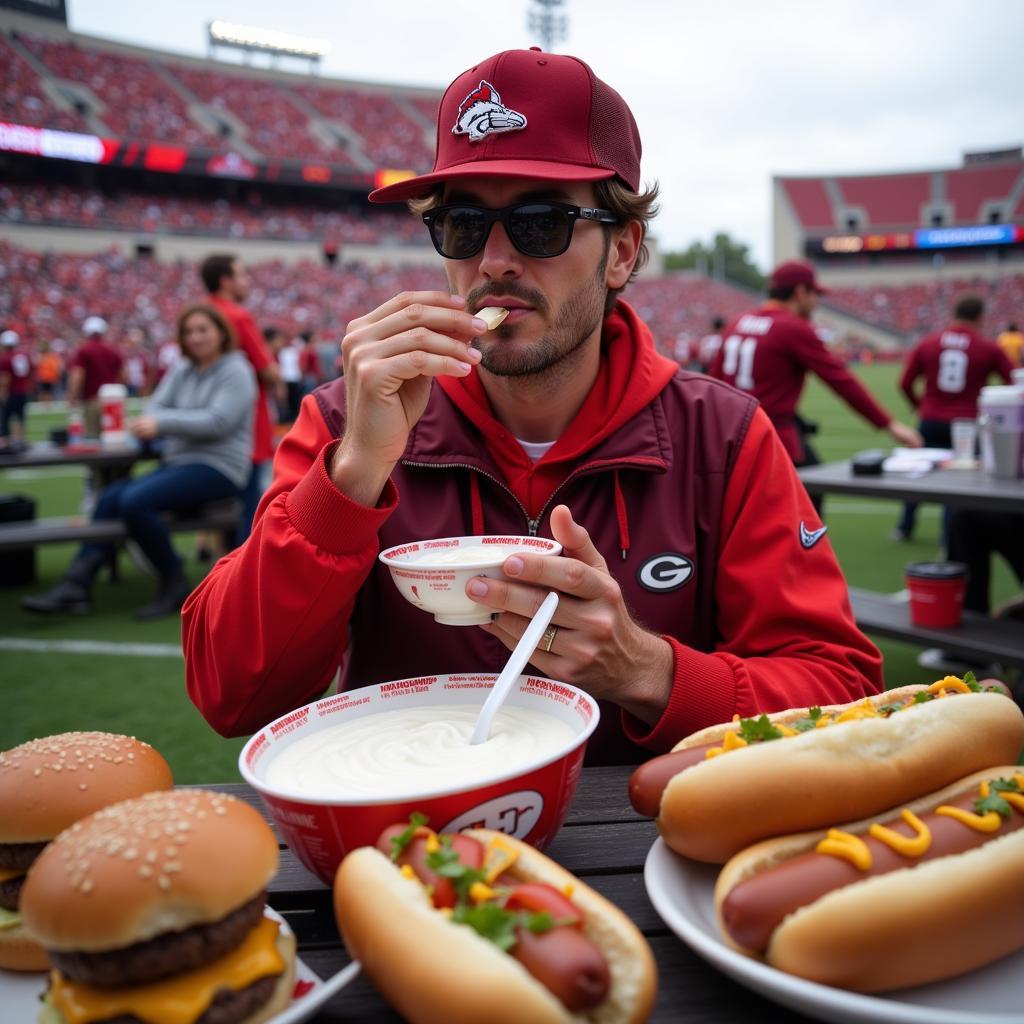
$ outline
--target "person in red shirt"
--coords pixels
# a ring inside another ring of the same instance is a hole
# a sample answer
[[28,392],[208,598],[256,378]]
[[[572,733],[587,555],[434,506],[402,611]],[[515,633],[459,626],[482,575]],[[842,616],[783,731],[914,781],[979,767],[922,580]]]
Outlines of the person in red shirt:
[[[860,415],[876,427],[886,429],[900,444],[919,448],[923,442],[917,431],[893,418],[834,354],[829,351],[810,323],[820,295],[826,292],[816,281],[813,269],[806,263],[791,261],[776,266],[769,280],[768,299],[758,310],[740,316],[725,330],[722,344],[709,370],[709,374],[757,397],[796,466],[816,465],[820,460],[806,439],[807,425],[796,413],[807,373],[814,373]],[[814,499],[816,508],[821,512],[821,497]]]
[[205,258],[200,267],[200,276],[214,306],[224,314],[234,331],[240,348],[249,360],[257,376],[258,390],[255,402],[253,433],[252,472],[248,483],[242,494],[243,514],[234,538],[235,544],[241,544],[248,537],[256,509],[266,485],[266,473],[274,452],[267,390],[281,382],[279,369],[252,315],[241,304],[250,296],[251,280],[241,260],[232,254],[213,254]]
[[[341,689],[453,670],[498,671],[548,590],[561,594],[553,622],[531,659],[535,672],[582,687],[603,703],[601,722],[586,751],[590,763],[634,763],[704,725],[777,708],[846,701],[880,689],[880,656],[854,624],[845,583],[822,526],[769,420],[750,397],[659,355],[651,332],[620,294],[648,256],[644,240],[658,189],[641,187],[639,130],[623,98],[575,57],[513,49],[482,61],[453,81],[439,107],[434,172],[376,190],[373,202],[410,201],[443,259],[450,290],[402,293],[349,323],[342,345],[346,373],[309,395],[275,455],[274,476],[246,544],[220,560],[182,609],[187,691],[205,718],[224,735],[242,735],[323,694],[341,665]],[[511,556],[503,565],[507,579],[472,578],[466,592],[494,613],[483,627],[444,626],[402,598],[377,554],[385,545],[449,535],[514,534],[553,536],[564,548],[561,557]],[[488,305],[504,307],[508,318],[492,331],[475,314]]]
[[18,447],[24,442],[25,428],[25,410],[33,385],[33,362],[31,352],[23,345],[17,331],[5,330],[0,335],[0,437]]
[[104,339],[109,329],[107,322],[99,316],[89,316],[82,325],[83,342],[75,351],[69,364],[68,404],[82,403],[86,436],[98,439],[101,427],[98,393],[102,386],[113,383],[125,383],[123,359],[119,349]]
[[[1007,384],[1011,383],[1012,367],[1005,354],[996,343],[984,337],[979,331],[984,312],[983,299],[975,295],[965,295],[955,303],[952,323],[943,330],[926,336],[907,354],[899,387],[920,416],[919,431],[930,447],[952,448],[951,423],[957,418],[976,419],[979,393],[992,375],[997,375]],[[916,523],[916,504],[907,502],[892,537],[897,540],[910,540]],[[946,546],[950,512],[948,506],[943,512],[942,545]],[[916,385],[921,378],[925,380],[923,394],[919,394]]]

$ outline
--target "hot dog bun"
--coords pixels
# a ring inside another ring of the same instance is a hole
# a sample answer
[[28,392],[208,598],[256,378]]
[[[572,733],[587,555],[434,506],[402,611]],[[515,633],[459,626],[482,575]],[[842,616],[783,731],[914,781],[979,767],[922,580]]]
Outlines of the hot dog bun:
[[[345,945],[383,995],[411,1024],[436,1024],[440,1020],[456,1024],[516,1024],[523,1021],[539,1024],[567,1024],[584,1020],[606,1024],[637,1024],[649,1017],[656,992],[657,976],[653,956],[640,931],[618,908],[532,847],[502,834],[502,842],[516,847],[520,855],[510,872],[522,881],[544,882],[560,889],[572,886],[572,901],[585,914],[584,934],[605,953],[613,981],[608,999],[587,1016],[574,1015],[516,960],[468,927],[454,924],[433,907],[423,885],[402,875],[395,865],[375,848],[363,847],[350,853],[339,867],[334,886],[334,909]],[[485,844],[499,833],[476,828],[465,833]]]
[[[726,929],[721,907],[735,886],[771,868],[813,850],[828,833],[819,831],[767,840],[737,854],[723,869],[716,884],[715,902],[723,937],[730,946],[780,969],[820,983],[865,992],[885,991],[924,983],[963,973],[1024,947],[1024,887],[1020,883],[1021,866],[1024,862],[1024,829],[983,837],[983,844],[967,851],[914,864],[914,858],[906,858],[908,866],[882,875],[865,877],[832,891],[785,917],[774,930],[764,955],[737,944]],[[921,816],[977,788],[983,781],[1022,774],[1020,766],[1002,765],[981,771],[898,808],[865,820],[839,826],[845,832],[864,836],[872,824],[892,821],[904,806]]]
[[[992,764],[1014,762],[1024,744],[1024,715],[1012,700],[998,692],[966,692],[916,705],[887,717],[869,717],[809,730],[777,741],[757,743],[703,761],[671,777],[662,794],[657,821],[662,838],[676,852],[698,860],[721,864],[743,848],[768,837],[804,831],[870,815],[905,802]],[[735,724],[725,723],[685,738],[676,750],[720,740]],[[929,687],[915,686],[891,690],[867,699],[877,708],[910,698]],[[795,709],[767,716],[774,725],[806,717],[807,709]],[[821,708],[824,713],[841,711],[865,702]]]

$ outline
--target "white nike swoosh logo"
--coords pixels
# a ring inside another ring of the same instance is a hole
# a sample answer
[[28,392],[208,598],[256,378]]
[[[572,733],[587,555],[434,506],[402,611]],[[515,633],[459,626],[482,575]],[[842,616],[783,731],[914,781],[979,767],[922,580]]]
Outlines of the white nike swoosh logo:
[[800,521],[800,539],[802,546],[806,549],[810,549],[824,536],[829,527],[825,526],[813,531],[808,530],[804,522]]

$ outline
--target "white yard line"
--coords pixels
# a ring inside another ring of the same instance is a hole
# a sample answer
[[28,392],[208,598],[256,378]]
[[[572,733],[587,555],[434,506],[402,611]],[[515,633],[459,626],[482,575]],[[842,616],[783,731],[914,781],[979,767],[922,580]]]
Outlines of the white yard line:
[[0,650],[41,653],[81,654],[181,659],[183,656],[181,646],[173,644],[145,643],[123,643],[81,640],[43,640],[9,637],[0,637]]

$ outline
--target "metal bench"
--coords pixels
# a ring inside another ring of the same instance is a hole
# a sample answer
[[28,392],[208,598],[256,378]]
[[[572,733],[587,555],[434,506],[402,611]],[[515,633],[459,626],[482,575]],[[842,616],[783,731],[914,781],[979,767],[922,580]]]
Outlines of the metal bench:
[[[124,520],[116,519],[93,521],[79,516],[46,518],[29,521],[0,524],[0,552],[31,548],[45,544],[76,542],[120,543],[129,537]],[[242,513],[242,504],[237,498],[211,503],[179,514],[165,513],[164,519],[171,532],[190,532],[234,529]]]
[[997,663],[1024,668],[1024,625],[1018,620],[996,618],[965,610],[960,627],[939,630],[911,624],[908,603],[900,598],[851,587],[850,598],[856,622],[866,632],[927,647],[938,647],[958,657],[981,663]]

